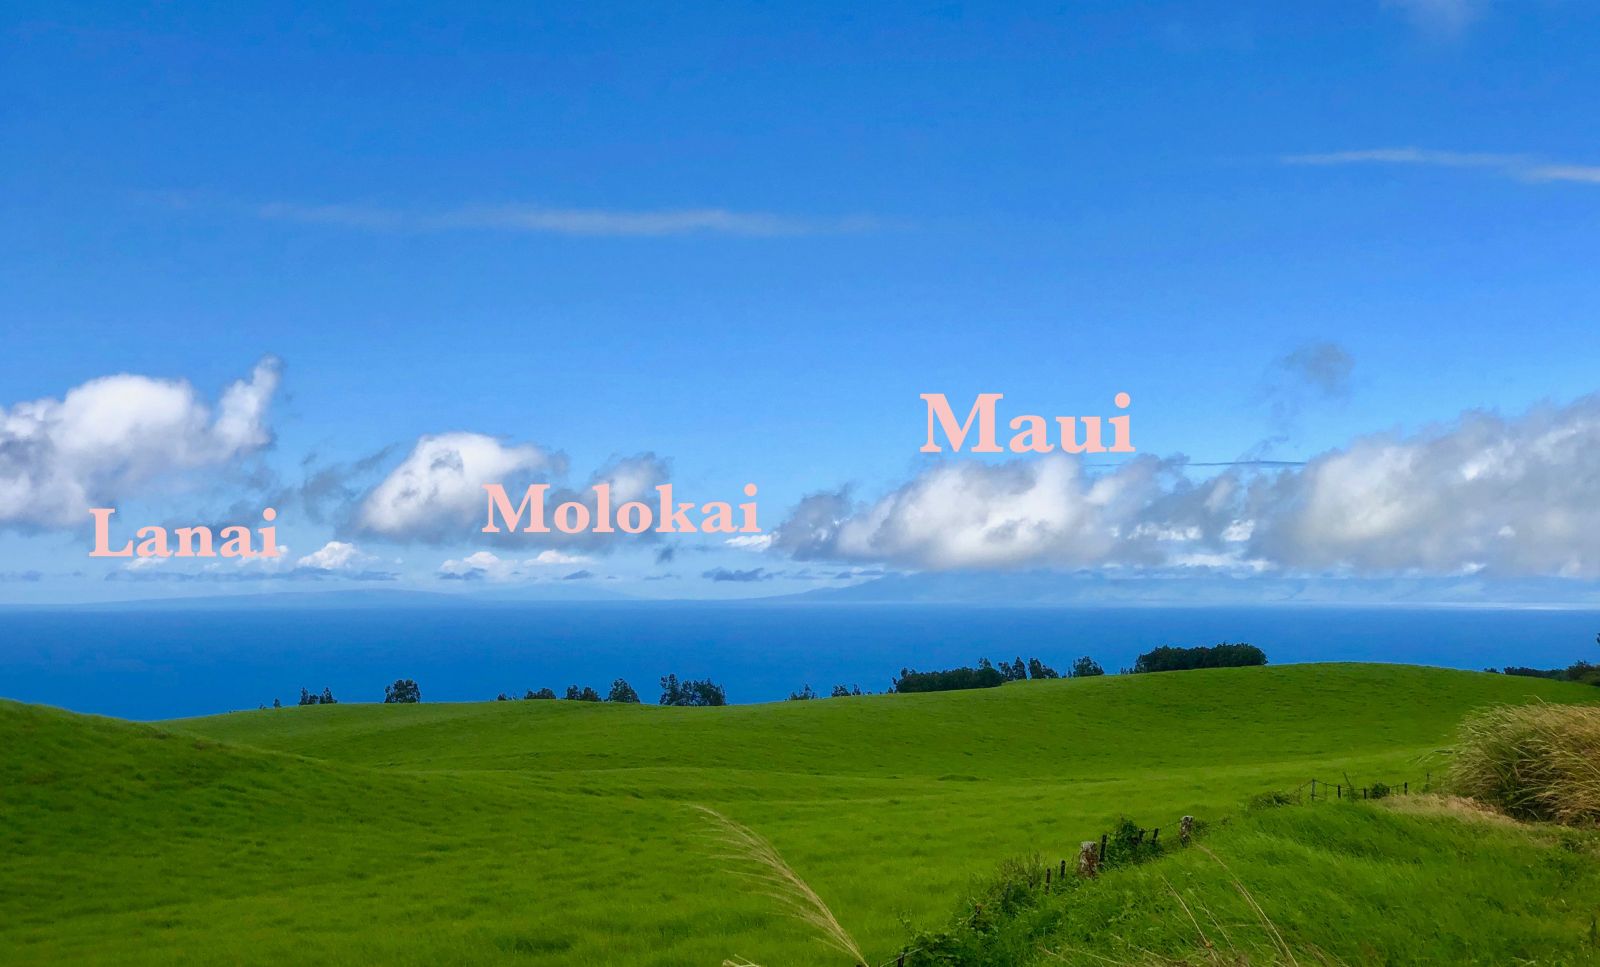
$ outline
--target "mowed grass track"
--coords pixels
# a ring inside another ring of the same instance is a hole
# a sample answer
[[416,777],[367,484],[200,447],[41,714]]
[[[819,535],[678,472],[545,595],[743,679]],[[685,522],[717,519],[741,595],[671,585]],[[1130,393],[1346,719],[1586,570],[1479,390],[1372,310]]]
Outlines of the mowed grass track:
[[1208,671],[1018,684],[982,691],[695,709],[533,702],[312,707],[241,713],[148,726],[0,702],[0,962],[261,963],[308,957],[324,963],[712,964],[736,954],[771,966],[841,963],[740,878],[687,803],[709,804],[768,836],[871,953],[887,956],[906,936],[901,922],[940,923],[968,882],[1017,852],[1067,855],[1123,814],[1147,826],[1232,813],[1249,794],[1347,773],[1359,780],[1419,777],[1466,710],[1500,702],[1595,700],[1592,687],[1416,667],[1342,664]]

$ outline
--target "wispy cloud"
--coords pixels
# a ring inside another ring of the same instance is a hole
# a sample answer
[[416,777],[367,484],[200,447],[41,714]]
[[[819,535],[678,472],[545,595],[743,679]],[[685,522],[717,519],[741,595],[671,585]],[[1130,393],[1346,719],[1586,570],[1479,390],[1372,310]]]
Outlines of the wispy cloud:
[[429,211],[345,204],[316,204],[274,202],[249,207],[250,213],[263,220],[322,225],[369,231],[398,232],[492,231],[601,237],[657,237],[683,235],[718,235],[752,237],[775,237],[859,232],[879,227],[878,220],[864,216],[806,217],[719,208],[695,208],[635,211],[603,209],[561,208],[517,204],[468,206]]
[[1488,0],[1385,0],[1385,6],[1402,9],[1419,29],[1431,35],[1447,39],[1457,37],[1482,17],[1488,5]]
[[1498,153],[1482,153],[1430,150],[1412,147],[1383,148],[1286,155],[1280,159],[1284,164],[1312,166],[1379,165],[1485,169],[1506,177],[1525,182],[1571,182],[1600,184],[1600,165],[1587,165],[1544,161],[1529,155]]

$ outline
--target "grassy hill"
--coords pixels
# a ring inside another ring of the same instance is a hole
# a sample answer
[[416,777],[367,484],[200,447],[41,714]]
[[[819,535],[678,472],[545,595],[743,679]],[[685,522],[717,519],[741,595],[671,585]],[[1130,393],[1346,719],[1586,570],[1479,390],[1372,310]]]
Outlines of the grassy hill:
[[312,707],[249,712],[145,726],[0,701],[0,842],[7,880],[0,892],[0,962],[257,963],[310,956],[327,963],[715,964],[735,954],[770,966],[841,963],[740,878],[689,803],[709,804],[768,837],[873,955],[889,956],[907,936],[903,918],[921,926],[941,923],[971,882],[1014,853],[1066,855],[1121,816],[1171,828],[1179,815],[1224,816],[1255,792],[1348,774],[1358,782],[1420,780],[1463,712],[1497,702],[1594,700],[1590,686],[1404,666],[1306,665],[1010,684],[995,690],[698,709],[535,702]]

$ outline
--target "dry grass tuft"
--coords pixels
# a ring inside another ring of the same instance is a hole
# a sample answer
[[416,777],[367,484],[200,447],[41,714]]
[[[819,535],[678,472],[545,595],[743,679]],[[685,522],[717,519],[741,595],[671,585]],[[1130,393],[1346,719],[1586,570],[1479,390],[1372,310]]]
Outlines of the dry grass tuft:
[[1592,825],[1600,821],[1600,706],[1535,704],[1490,708],[1467,717],[1459,729],[1449,780],[1452,791],[1498,808],[1518,819],[1554,821],[1570,825]]
[[[772,844],[758,833],[710,807],[694,805],[716,828],[718,840],[730,851],[721,858],[740,862],[749,868],[733,872],[759,885],[767,896],[780,903],[791,916],[814,929],[819,939],[828,946],[851,958],[851,965],[865,965],[867,961],[859,946],[820,897],[783,858]],[[724,961],[725,967],[756,967],[743,961]]]
[[1381,801],[1387,808],[1396,812],[1421,816],[1443,816],[1466,822],[1486,823],[1506,827],[1523,827],[1520,822],[1486,803],[1456,795],[1425,793],[1416,795],[1399,797],[1389,797]]

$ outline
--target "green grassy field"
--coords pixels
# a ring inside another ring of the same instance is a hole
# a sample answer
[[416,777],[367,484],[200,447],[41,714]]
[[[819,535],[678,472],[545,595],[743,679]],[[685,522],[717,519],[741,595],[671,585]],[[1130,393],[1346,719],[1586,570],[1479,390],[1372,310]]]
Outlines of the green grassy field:
[[[1016,853],[1066,856],[1124,814],[1146,826],[1174,827],[1179,815],[1232,816],[1250,794],[1348,774],[1358,782],[1419,780],[1465,711],[1497,702],[1594,700],[1591,686],[1405,666],[1307,665],[1013,684],[983,691],[690,709],[555,702],[313,706],[141,725],[0,701],[0,962],[258,963],[310,956],[323,963],[715,964],[736,955],[770,966],[842,963],[740,877],[689,804],[708,804],[767,836],[835,911],[873,959],[888,959],[907,938],[906,922],[931,928],[947,920],[972,881]],[[1244,840],[1240,861],[1272,878],[1264,859],[1301,857]]]

